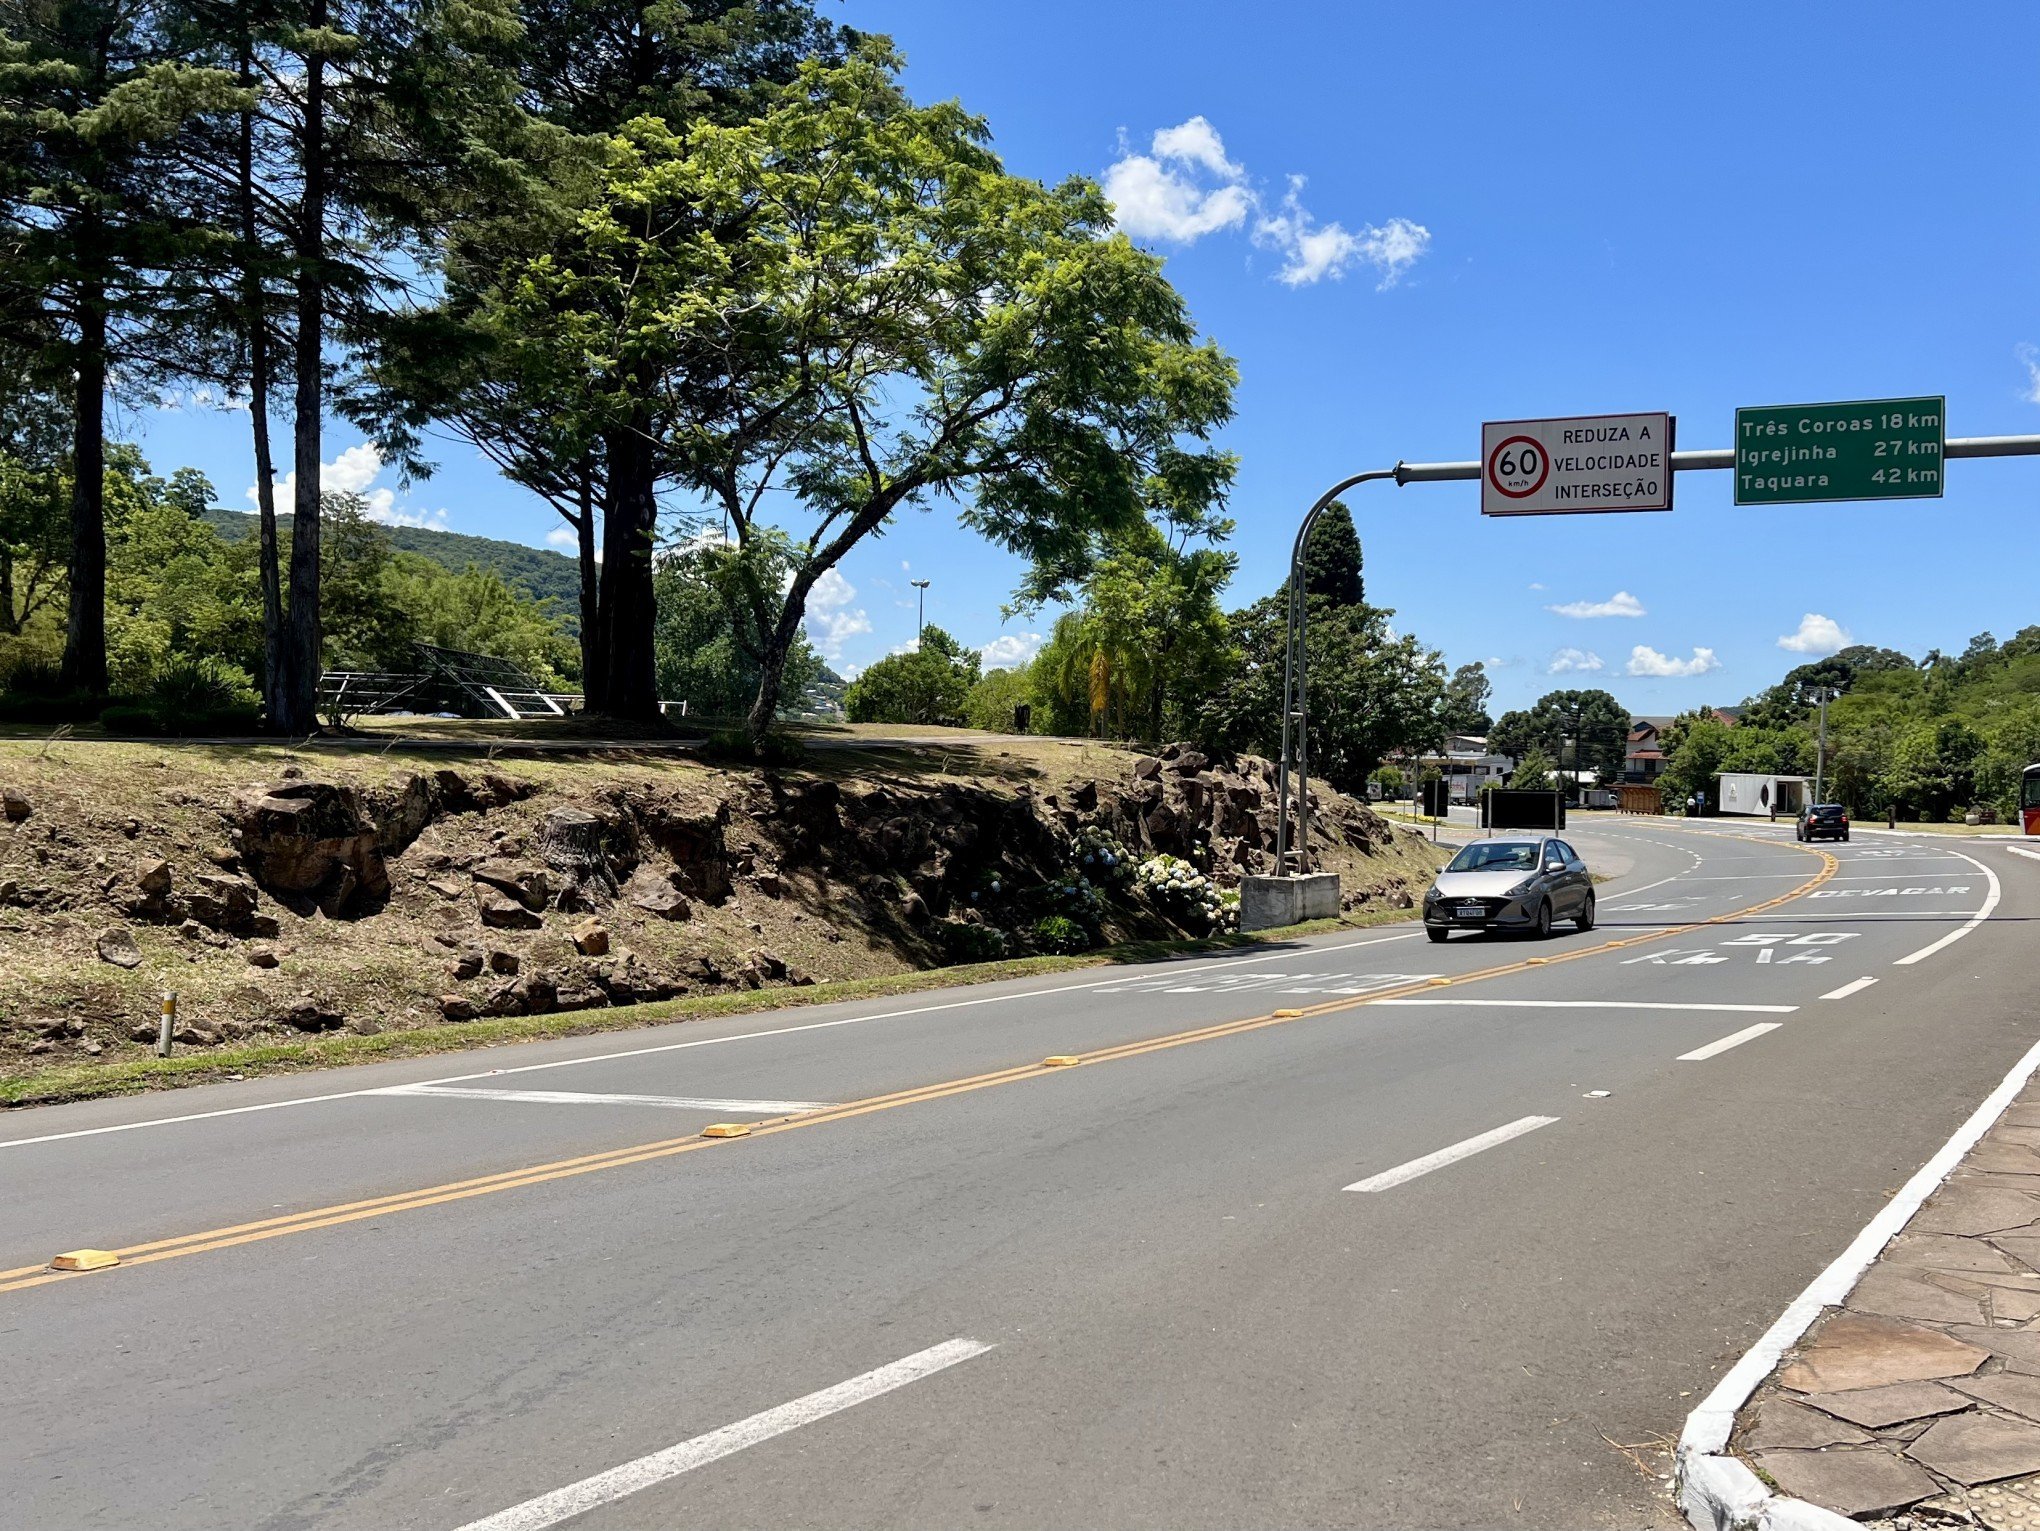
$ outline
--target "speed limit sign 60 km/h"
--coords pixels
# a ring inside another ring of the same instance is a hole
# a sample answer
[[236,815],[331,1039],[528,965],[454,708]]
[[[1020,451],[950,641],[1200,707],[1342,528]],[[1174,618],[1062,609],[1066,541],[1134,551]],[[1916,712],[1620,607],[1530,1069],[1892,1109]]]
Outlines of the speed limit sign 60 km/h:
[[1675,423],[1668,412],[1484,423],[1482,450],[1482,512],[1489,515],[1528,515],[1670,510],[1672,503],[1671,456]]

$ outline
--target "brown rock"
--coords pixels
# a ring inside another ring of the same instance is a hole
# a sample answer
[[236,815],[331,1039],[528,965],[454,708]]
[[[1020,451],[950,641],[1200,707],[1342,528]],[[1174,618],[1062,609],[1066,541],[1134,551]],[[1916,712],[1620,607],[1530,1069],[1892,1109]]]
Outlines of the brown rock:
[[96,949],[101,960],[118,967],[129,970],[139,967],[144,958],[131,932],[125,926],[111,926],[102,931],[96,939]]
[[1879,1429],[1905,1421],[1954,1412],[1970,1407],[1967,1398],[1938,1382],[1915,1381],[1838,1393],[1807,1395],[1806,1404],[1857,1425]]
[[528,909],[535,911],[543,910],[549,901],[550,889],[548,874],[543,867],[498,859],[484,862],[471,869],[474,880],[519,901]]
[[499,949],[490,951],[487,956],[487,964],[490,971],[501,976],[516,976],[520,971],[521,959],[518,953]]
[[521,902],[489,888],[481,887],[477,889],[477,902],[481,921],[484,926],[499,929],[527,930],[540,928],[543,923],[539,915],[526,908]]
[[1800,1393],[1825,1393],[1874,1387],[1890,1383],[1966,1375],[1975,1371],[1989,1352],[1940,1333],[1882,1317],[1843,1312],[1832,1317],[1779,1374],[1780,1383]]
[[484,969],[485,961],[483,954],[478,951],[468,951],[460,954],[451,968],[452,977],[457,981],[467,981],[479,976]]
[[559,987],[556,991],[556,1007],[560,1012],[603,1007],[609,1003],[608,996],[598,987],[591,984],[571,983]]
[[443,897],[449,899],[455,899],[463,896],[467,890],[463,885],[451,879],[426,879],[426,886]]
[[650,867],[641,867],[623,887],[623,896],[628,903],[660,919],[671,921],[685,920],[691,916],[693,907],[677,885],[673,875],[660,872]]
[[766,949],[756,949],[748,954],[747,959],[749,965],[756,968],[763,976],[771,978],[784,978],[788,971],[788,966],[782,957]]
[[524,1011],[531,1014],[543,1014],[553,1012],[557,1007],[557,988],[552,978],[544,973],[533,973],[522,976],[516,986],[518,998]]
[[274,916],[256,914],[249,919],[246,932],[250,936],[263,939],[277,939],[281,933],[280,924]]
[[328,903],[344,888],[340,912],[353,913],[353,905],[385,899],[389,891],[388,875],[377,829],[363,817],[354,790],[329,783],[293,781],[267,794],[243,798],[238,807],[241,854],[258,884],[278,896]]
[[215,846],[205,851],[205,857],[211,864],[222,869],[231,871],[238,870],[240,861],[238,854],[230,848],[223,846]]
[[345,1018],[337,1008],[326,1002],[307,996],[289,1009],[282,1018],[288,1025],[300,1031],[313,1032],[337,1029],[344,1024]]
[[515,982],[505,982],[490,991],[484,998],[479,1007],[481,1014],[492,1017],[500,1017],[523,1013],[524,999]]
[[774,899],[781,897],[783,890],[781,880],[777,872],[770,870],[761,870],[755,876],[755,885],[760,893]]
[[265,946],[250,946],[245,953],[245,960],[251,966],[261,969],[275,969],[279,964],[279,959],[274,951]]
[[586,924],[573,931],[573,941],[577,952],[585,956],[598,957],[607,955],[610,949],[611,939],[609,931],[601,924]]
[[1940,1493],[1940,1485],[1923,1470],[1879,1447],[1814,1451],[1783,1450],[1758,1453],[1757,1465],[1789,1494],[1846,1515],[1859,1515],[1898,1508]]
[[171,863],[159,858],[145,858],[137,863],[135,880],[142,893],[151,898],[159,898],[170,893],[173,880]]
[[1973,1485],[2040,1471],[2040,1425],[1981,1414],[1974,1414],[1940,1421],[1905,1448],[1906,1454],[1942,1475]]
[[438,1001],[442,1018],[449,1021],[467,1021],[475,1018],[476,1010],[472,1002],[464,996],[456,994],[442,995]]
[[1162,763],[1158,758],[1151,756],[1136,757],[1133,767],[1133,775],[1136,780],[1152,780],[1158,778],[1161,772]]
[[9,823],[20,823],[31,816],[33,809],[29,799],[17,790],[12,788],[0,788],[0,811]]

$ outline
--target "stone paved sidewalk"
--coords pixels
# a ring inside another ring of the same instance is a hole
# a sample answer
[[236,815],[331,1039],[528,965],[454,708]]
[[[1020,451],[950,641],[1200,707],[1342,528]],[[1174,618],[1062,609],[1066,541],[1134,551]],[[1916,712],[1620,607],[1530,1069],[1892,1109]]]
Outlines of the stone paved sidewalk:
[[1830,1310],[1783,1359],[1740,1412],[1730,1447],[1778,1491],[1876,1525],[1912,1531],[1948,1525],[1982,1525],[1994,1531],[2040,1531],[2040,1081],[2027,1088],[1871,1266],[1840,1308]]

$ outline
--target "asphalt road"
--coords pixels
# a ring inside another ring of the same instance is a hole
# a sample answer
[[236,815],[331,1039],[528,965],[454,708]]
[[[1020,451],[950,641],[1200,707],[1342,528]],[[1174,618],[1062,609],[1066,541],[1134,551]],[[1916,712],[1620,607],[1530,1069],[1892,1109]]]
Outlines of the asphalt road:
[[[2040,1032],[2030,993],[2040,857],[2005,844],[1874,835],[1808,851],[1772,825],[1594,819],[1569,836],[1603,875],[1600,929],[1546,941],[1460,936],[1440,947],[1402,926],[1232,954],[21,1113],[0,1119],[0,1340],[11,1400],[0,1422],[1,1521],[26,1526],[464,1528],[1118,1526],[1620,1526],[1670,1523],[1662,1491],[1616,1448],[1672,1435],[1694,1400],[1959,1123]],[[120,1269],[52,1277],[52,1254],[89,1245],[123,1252]],[[758,1124],[734,1140],[698,1135],[717,1122]]]

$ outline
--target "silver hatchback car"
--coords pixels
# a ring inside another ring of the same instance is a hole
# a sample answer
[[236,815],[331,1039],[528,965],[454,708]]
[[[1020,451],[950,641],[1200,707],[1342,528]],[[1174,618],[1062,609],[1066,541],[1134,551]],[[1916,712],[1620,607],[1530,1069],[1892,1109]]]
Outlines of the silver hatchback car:
[[1443,943],[1453,929],[1529,931],[1540,937],[1549,936],[1554,920],[1569,919],[1581,932],[1591,929],[1595,921],[1595,897],[1590,871],[1575,850],[1563,840],[1547,836],[1510,836],[1482,840],[1464,847],[1439,875],[1423,901],[1423,918],[1430,941]]

